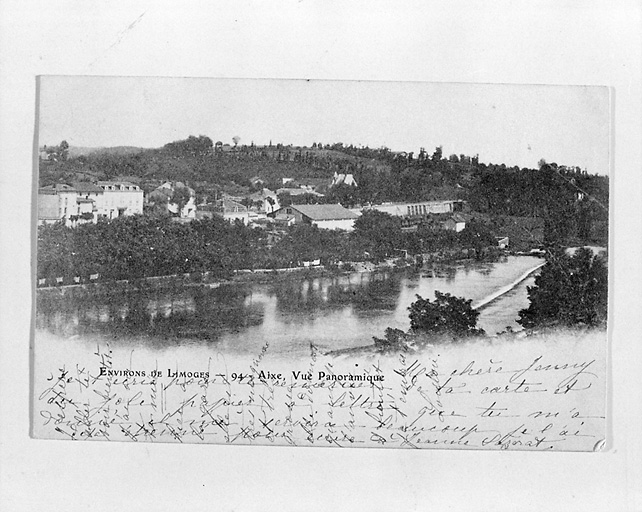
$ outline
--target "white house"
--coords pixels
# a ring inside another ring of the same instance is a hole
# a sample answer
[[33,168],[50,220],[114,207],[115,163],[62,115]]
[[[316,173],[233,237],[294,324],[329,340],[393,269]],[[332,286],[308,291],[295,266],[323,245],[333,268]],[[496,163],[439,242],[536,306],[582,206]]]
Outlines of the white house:
[[267,214],[272,213],[280,208],[277,194],[266,188],[263,188],[263,200],[262,211]]
[[[168,182],[162,184],[149,194],[148,200],[152,202],[159,202],[166,205],[167,211],[174,216],[186,219],[192,219],[196,218],[196,195],[194,190],[181,182]],[[185,189],[189,195],[189,198],[182,207],[179,213],[179,204],[173,201],[174,192],[180,189]]]
[[498,236],[494,238],[496,238],[498,246],[501,249],[506,249],[509,245],[509,237],[505,236]]
[[128,215],[143,214],[144,191],[138,186],[129,182],[123,181],[98,181],[97,185],[104,193],[97,199],[98,215],[103,215],[109,219],[113,219],[122,215]]
[[308,194],[319,197],[323,197],[323,194],[316,192],[312,186],[306,185],[302,185],[298,187],[284,188],[279,188],[276,193],[279,194],[288,194],[291,196],[296,196]]
[[78,204],[76,200],[78,197],[76,190],[71,186],[67,184],[57,184],[39,188],[38,192],[38,224],[46,224],[53,223],[63,220],[67,226],[72,224],[72,218],[78,216]]
[[377,205],[368,206],[367,209],[372,209],[400,217],[414,217],[432,214],[454,213],[462,202],[458,200],[444,200],[442,201],[423,201],[410,203],[394,202],[390,202]]
[[242,204],[232,200],[228,198],[224,198],[222,201],[223,218],[227,221],[232,223],[238,220],[240,220],[243,224],[248,225],[249,223],[249,211],[247,207]]
[[331,184],[332,187],[337,186],[343,184],[351,186],[357,187],[357,183],[354,178],[353,174],[339,174],[335,171],[332,183]]
[[261,204],[259,211],[265,214],[269,214],[279,209],[280,208],[277,194],[271,190],[267,188],[262,188],[262,190],[254,193],[246,197],[255,202],[260,202]]
[[444,229],[451,230],[456,232],[460,232],[464,230],[466,226],[466,222],[465,218],[460,215],[455,213],[455,214],[448,218],[443,224]]
[[103,193],[102,189],[90,183],[81,182],[73,185],[63,184],[57,184],[43,187],[38,190],[38,224],[46,224],[62,221],[68,226],[74,226],[79,223],[96,222],[98,209],[97,205]]
[[349,231],[354,230],[354,222],[360,216],[338,204],[321,204],[319,205],[292,205],[279,209],[270,216],[282,221],[286,219],[288,225],[292,223],[306,223],[317,226],[321,229],[339,229]]

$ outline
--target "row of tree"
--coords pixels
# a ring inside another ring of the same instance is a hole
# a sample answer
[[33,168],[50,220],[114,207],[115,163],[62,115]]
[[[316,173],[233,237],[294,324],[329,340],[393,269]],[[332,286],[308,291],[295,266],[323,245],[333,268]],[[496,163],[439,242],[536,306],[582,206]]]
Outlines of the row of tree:
[[306,224],[292,226],[283,233],[271,233],[261,229],[250,228],[240,223],[230,224],[217,216],[184,224],[175,222],[166,217],[140,216],[120,217],[112,221],[100,221],[69,228],[60,223],[38,227],[38,278],[87,277],[98,272],[105,281],[206,271],[222,277],[228,277],[234,270],[301,266],[302,262],[320,259],[325,265],[333,265],[340,261],[380,261],[387,258],[398,258],[408,255],[452,249],[471,249],[477,256],[482,256],[484,248],[494,244],[494,239],[487,226],[482,223],[473,221],[460,233],[426,225],[414,233],[402,232],[400,219],[378,211],[368,211],[356,220],[353,232],[322,230]]

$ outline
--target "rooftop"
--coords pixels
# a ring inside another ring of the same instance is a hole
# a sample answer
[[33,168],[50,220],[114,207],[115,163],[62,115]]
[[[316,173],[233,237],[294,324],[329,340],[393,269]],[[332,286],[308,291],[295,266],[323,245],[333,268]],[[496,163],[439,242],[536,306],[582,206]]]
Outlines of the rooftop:
[[68,184],[58,183],[57,184],[45,186],[40,188],[39,192],[47,194],[55,193],[60,192],[73,192],[76,190]]
[[127,181],[97,181],[98,185],[117,185],[132,186],[136,186],[135,184]]
[[411,202],[407,201],[403,202],[386,202],[379,204],[372,204],[371,207],[382,206],[396,206],[419,205],[432,205],[448,203],[455,203],[464,202],[463,200],[455,199],[448,199],[446,200],[437,200],[415,201]]
[[316,196],[323,196],[323,195],[311,189],[307,188],[281,188],[277,190],[277,194],[284,194],[286,193],[292,195],[290,196],[295,196],[308,194]]
[[105,191],[101,187],[92,183],[88,182],[77,182],[73,184],[73,189],[79,192],[84,193],[102,193]]
[[291,205],[290,207],[298,211],[303,215],[313,220],[328,220],[351,219],[359,218],[359,215],[350,211],[339,204],[322,204],[318,205]]

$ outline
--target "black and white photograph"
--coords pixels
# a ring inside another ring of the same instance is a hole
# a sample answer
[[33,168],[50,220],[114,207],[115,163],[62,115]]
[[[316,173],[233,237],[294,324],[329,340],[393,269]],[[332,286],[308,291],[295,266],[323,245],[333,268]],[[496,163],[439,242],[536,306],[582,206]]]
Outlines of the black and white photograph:
[[606,87],[290,80],[229,80],[176,78],[39,76],[37,255],[33,434],[55,439],[355,447],[589,451],[603,448],[605,440],[609,235],[610,91]]
[[642,7],[634,0],[495,0],[359,0],[81,1],[3,0],[0,7],[0,510],[16,511],[370,511],[405,510],[574,512],[642,510],[642,346],[638,341],[642,327],[642,202]]

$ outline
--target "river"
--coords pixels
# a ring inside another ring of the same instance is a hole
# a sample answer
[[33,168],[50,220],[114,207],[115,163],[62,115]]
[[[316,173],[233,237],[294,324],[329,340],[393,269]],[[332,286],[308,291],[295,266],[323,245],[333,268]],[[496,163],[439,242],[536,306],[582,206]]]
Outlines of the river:
[[517,330],[518,311],[528,306],[527,286],[532,285],[535,273],[515,285],[525,274],[543,263],[542,259],[526,256],[508,256],[498,263],[478,262],[435,267],[417,272],[391,272],[353,273],[330,277],[291,277],[271,283],[239,283],[223,285],[218,288],[191,287],[106,293],[88,297],[46,295],[38,291],[36,325],[38,338],[46,334],[131,345],[140,344],[158,349],[194,344],[215,346],[217,351],[238,355],[255,354],[268,345],[270,353],[293,357],[309,355],[311,342],[323,351],[342,349],[372,344],[373,336],[382,337],[387,326],[407,330],[409,326],[407,307],[419,296],[433,299],[435,290],[472,299],[475,306],[500,293],[506,292],[480,308],[479,326],[491,335],[510,327]]

